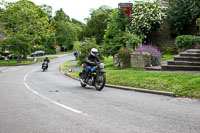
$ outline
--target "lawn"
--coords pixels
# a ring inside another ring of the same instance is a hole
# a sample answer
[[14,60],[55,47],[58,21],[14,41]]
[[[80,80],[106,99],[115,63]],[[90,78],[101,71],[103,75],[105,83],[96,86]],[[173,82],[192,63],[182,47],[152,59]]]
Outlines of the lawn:
[[174,56],[177,56],[177,54],[164,54],[162,58],[162,61],[165,61],[169,59],[173,59]]

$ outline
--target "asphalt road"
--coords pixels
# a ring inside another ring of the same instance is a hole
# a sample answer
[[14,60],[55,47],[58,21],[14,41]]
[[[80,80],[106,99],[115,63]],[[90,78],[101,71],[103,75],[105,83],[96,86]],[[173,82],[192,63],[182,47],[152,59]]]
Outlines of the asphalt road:
[[0,67],[0,133],[200,133],[200,101],[193,99],[181,98],[177,98],[159,95],[136,92],[116,89],[106,87],[101,91],[96,91],[93,87],[81,88],[79,82],[64,75],[59,71],[60,64],[66,61],[74,58],[73,54],[67,54],[51,60],[48,71],[42,72],[41,63],[23,66],[7,67]]

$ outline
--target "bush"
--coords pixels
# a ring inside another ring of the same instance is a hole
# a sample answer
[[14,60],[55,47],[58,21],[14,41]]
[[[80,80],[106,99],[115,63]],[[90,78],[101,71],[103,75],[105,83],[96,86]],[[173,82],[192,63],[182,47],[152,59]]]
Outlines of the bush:
[[122,62],[123,66],[128,67],[130,66],[130,62],[131,54],[132,51],[130,49],[126,48],[122,48],[124,47],[120,48],[120,49],[117,53],[117,59],[121,64]]
[[164,7],[159,5],[159,4],[148,2],[137,2],[137,3],[133,5],[133,10],[131,16],[131,25],[129,31],[132,33],[137,35],[138,36],[143,39],[147,38],[147,35],[150,33],[154,30],[158,28],[165,18],[166,16],[165,8]]
[[97,48],[98,50],[98,57],[100,57],[100,59],[103,59],[102,56],[103,58],[102,53],[102,49],[100,49],[98,45],[97,46],[95,38],[87,38],[86,40],[85,38],[85,43],[79,47],[78,52],[78,64],[80,65],[84,63],[84,60],[87,55],[89,55],[92,48]]
[[135,35],[128,33],[126,33],[126,38],[125,36],[126,40],[126,47],[133,49],[137,48],[135,47],[141,44],[142,42],[142,40],[138,37]]
[[164,46],[164,48],[163,46],[161,50],[162,54],[173,54],[174,52],[174,48],[172,47]]
[[136,49],[136,52],[148,52],[151,56],[151,63],[153,66],[157,66],[160,65],[161,60],[162,56],[161,52],[156,48],[151,45],[141,45],[140,47]]
[[200,37],[199,36],[187,35],[180,35],[182,36],[177,36],[175,42],[176,47],[179,48],[192,48],[193,47],[195,43],[200,43]]

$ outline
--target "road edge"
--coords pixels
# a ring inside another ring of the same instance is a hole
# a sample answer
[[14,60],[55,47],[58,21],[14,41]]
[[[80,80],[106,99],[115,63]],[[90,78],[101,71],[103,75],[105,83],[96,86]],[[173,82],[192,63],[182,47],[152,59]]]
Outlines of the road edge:
[[[106,87],[109,87],[119,89],[133,91],[147,93],[155,94],[168,96],[175,97],[174,93],[172,92],[158,91],[145,89],[137,88],[128,87],[124,86],[119,86],[115,85],[105,84]],[[60,72],[69,77],[78,81],[81,81],[77,78],[73,77],[70,75],[69,75],[62,70],[61,67],[61,65],[59,68]]]

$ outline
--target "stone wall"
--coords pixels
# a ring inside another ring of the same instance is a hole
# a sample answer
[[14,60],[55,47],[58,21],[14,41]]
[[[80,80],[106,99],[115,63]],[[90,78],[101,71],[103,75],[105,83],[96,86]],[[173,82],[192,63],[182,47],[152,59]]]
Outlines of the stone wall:
[[132,53],[131,56],[131,67],[142,68],[148,67],[151,66],[151,58],[149,53],[145,52],[139,52],[135,53]]
[[171,35],[170,24],[168,20],[165,20],[163,24],[161,24],[160,28],[155,31],[154,30],[150,36],[150,40],[149,40],[152,44],[157,46],[160,47],[167,46],[172,47],[176,47],[175,44],[175,37],[172,37]]

